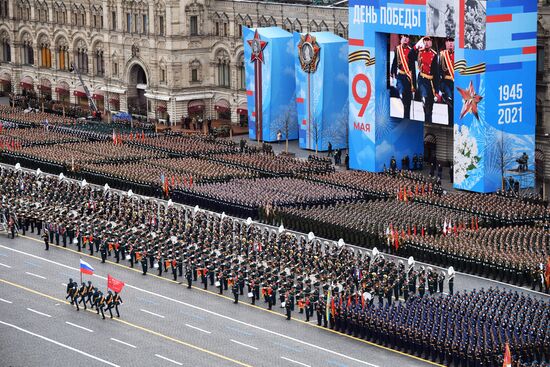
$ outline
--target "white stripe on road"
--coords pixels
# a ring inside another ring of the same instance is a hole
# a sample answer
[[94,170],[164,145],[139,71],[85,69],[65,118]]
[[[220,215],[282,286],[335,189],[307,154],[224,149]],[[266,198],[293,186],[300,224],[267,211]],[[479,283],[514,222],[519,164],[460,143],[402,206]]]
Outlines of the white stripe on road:
[[285,357],[282,357],[280,358],[290,362],[306,367],[312,367],[304,363],[293,360]]
[[47,279],[46,277],[39,275],[29,272],[25,272],[26,274],[39,278],[43,279]]
[[13,302],[6,300],[2,298],[0,298],[0,301],[3,302],[10,304],[14,303]]
[[182,366],[180,365],[184,365],[182,363],[178,362],[163,356],[158,354],[155,354],[156,357],[160,358],[173,363]]
[[133,345],[120,340],[113,338],[109,338],[114,341],[122,344],[133,348],[137,348],[137,347]]
[[159,314],[153,313],[153,312],[142,309],[140,309],[140,311],[156,316],[160,318],[165,318],[165,316]]
[[7,268],[13,268],[11,266],[1,263],[0,262],[0,266],[3,266]]
[[187,327],[192,328],[196,330],[200,331],[204,333],[211,334],[211,332],[206,330],[204,330],[195,326],[189,324],[185,324]]
[[243,346],[256,350],[258,350],[258,348],[244,343],[238,341],[233,339],[230,339],[230,341]]
[[[322,351],[365,365],[375,367],[379,367],[379,366],[330,349],[325,348],[318,345],[307,342],[301,339],[296,338],[268,329],[264,327],[248,323],[198,306],[175,299],[169,297],[161,294],[146,290],[126,283],[125,287],[144,293],[172,302],[224,319],[247,327],[247,329],[253,329],[273,335]],[[14,249],[0,244],[0,248],[21,254],[62,267],[78,272],[80,269],[32,254],[19,250]],[[106,280],[107,278],[96,274],[92,275],[100,279]]]
[[28,334],[57,345],[70,350],[78,353],[98,361],[114,367],[120,367],[115,364],[100,358],[87,353],[54,340],[38,334],[32,332],[14,325],[4,322],[0,320],[0,324],[2,324],[13,328]]
[[50,317],[51,319],[52,316],[45,313],[43,313],[39,311],[35,310],[31,308],[28,308],[26,309],[37,314],[42,315],[48,317]]
[[93,332],[93,330],[89,329],[79,325],[66,321],[65,323],[78,328],[85,330],[89,332]]

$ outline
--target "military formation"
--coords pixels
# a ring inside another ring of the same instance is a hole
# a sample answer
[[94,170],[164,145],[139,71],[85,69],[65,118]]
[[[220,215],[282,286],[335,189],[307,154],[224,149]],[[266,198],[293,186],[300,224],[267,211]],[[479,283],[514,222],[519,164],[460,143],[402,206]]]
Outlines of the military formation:
[[113,292],[109,289],[106,297],[98,287],[93,286],[91,281],[83,282],[79,286],[77,282],[70,278],[66,288],[66,299],[69,300],[70,304],[75,306],[78,312],[80,309],[80,303],[86,311],[88,303],[91,309],[96,309],[98,315],[101,314],[102,318],[105,319],[105,312],[108,311],[112,319],[113,317],[112,309],[114,309],[117,317],[120,317],[118,306],[122,304],[123,302],[118,292]]
[[[522,362],[547,361],[549,347],[549,303],[526,296],[494,289],[471,292],[454,292],[454,273],[417,266],[412,259],[406,263],[388,259],[376,251],[361,251],[339,243],[321,241],[312,236],[302,236],[225,216],[145,199],[51,176],[2,168],[0,178],[3,208],[32,233],[44,236],[45,241],[60,246],[68,246],[100,256],[103,262],[112,261],[141,269],[145,276],[150,272],[182,282],[189,288],[198,287],[229,295],[235,304],[244,300],[254,304],[264,304],[268,309],[282,308],[288,319],[299,317],[323,326],[439,362],[469,365],[495,365],[502,357],[503,340],[508,340],[514,353]],[[90,284],[81,286],[71,281],[67,296],[76,307],[94,305],[99,315],[117,308],[95,289],[89,302]]]

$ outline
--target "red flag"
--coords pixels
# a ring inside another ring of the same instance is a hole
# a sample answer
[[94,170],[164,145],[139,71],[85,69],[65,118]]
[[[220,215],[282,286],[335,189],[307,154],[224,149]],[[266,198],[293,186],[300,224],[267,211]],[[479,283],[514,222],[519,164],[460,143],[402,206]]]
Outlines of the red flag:
[[141,133],[141,138],[142,142],[145,142],[145,137],[143,129]]
[[423,238],[425,234],[425,230],[423,226],[421,229],[421,234]]
[[125,283],[116,279],[109,274],[108,276],[108,280],[107,287],[117,293],[121,292],[122,288],[124,287]]
[[505,343],[505,349],[504,354],[503,367],[511,367],[512,365],[512,358],[510,350],[509,345],[508,343]]
[[189,186],[192,187],[193,185],[193,176],[190,176],[189,181]]
[[333,317],[334,317],[336,310],[335,306],[334,297],[331,297],[331,313]]
[[415,223],[414,228],[414,234],[416,237],[417,233],[417,228]]

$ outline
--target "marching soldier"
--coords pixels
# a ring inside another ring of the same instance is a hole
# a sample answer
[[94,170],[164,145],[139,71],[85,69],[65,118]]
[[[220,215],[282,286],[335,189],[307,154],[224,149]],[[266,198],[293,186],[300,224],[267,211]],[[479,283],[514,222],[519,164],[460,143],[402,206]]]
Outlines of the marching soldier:
[[97,313],[98,315],[101,311],[102,318],[105,319],[104,312],[105,298],[102,292],[100,291],[98,291],[98,295],[95,302]]
[[111,308],[114,307],[118,318],[120,317],[119,311],[118,309],[118,305],[122,304],[123,302],[118,292],[115,292]]
[[114,308],[114,297],[111,290],[109,290],[108,293],[108,295],[105,299],[105,304],[107,308],[105,308],[109,311],[110,315],[111,320],[113,317],[112,311],[111,310],[113,306]]
[[400,43],[396,48],[394,57],[391,68],[391,77],[397,80],[397,87],[404,109],[404,114],[403,118],[408,119],[410,118],[411,103],[413,98],[413,94],[415,91],[416,79],[415,56],[414,49],[409,44],[410,39],[409,35],[403,34],[401,36]]
[[83,303],[85,311],[87,308],[86,303],[87,287],[85,282],[82,282],[81,286],[78,290],[78,294],[79,300],[77,300],[77,306],[79,303]]
[[425,117],[424,121],[427,123],[432,123],[432,119],[434,99],[437,94],[438,88],[438,67],[437,53],[432,48],[432,39],[428,36],[422,37],[423,46],[418,53],[418,67],[419,71],[418,82],[418,90],[422,99],[424,109]]
[[[67,285],[66,292],[67,294],[66,299],[70,300],[71,305],[74,305],[75,303],[76,294],[77,290],[77,283],[73,281],[71,277]],[[79,307],[77,302],[76,305],[78,311]]]

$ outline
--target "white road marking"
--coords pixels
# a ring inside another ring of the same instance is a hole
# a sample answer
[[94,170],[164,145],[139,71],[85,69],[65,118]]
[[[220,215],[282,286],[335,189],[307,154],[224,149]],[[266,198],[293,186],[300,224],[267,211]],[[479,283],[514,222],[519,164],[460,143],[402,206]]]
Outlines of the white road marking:
[[158,354],[155,354],[156,357],[160,358],[173,363],[182,366],[180,365],[184,365],[182,363],[178,362],[163,356]]
[[78,328],[85,330],[89,332],[93,332],[93,330],[87,328],[70,322],[66,321],[65,323]]
[[0,262],[0,266],[3,266],[7,268],[13,268],[11,266],[1,263]]
[[233,339],[230,339],[230,341],[243,346],[256,350],[258,350],[258,348],[244,343],[238,341]]
[[165,318],[165,316],[159,314],[153,313],[153,312],[142,309],[140,309],[140,311],[153,315],[160,318]]
[[211,334],[211,332],[197,327],[189,324],[185,324],[187,327],[192,328],[196,330],[200,331],[204,333]]
[[10,304],[14,303],[11,301],[5,300],[7,299],[0,298],[0,301],[3,302]]
[[26,274],[39,278],[43,279],[47,279],[46,277],[39,275],[29,272],[25,272]]
[[62,285],[66,287],[67,285],[67,283],[61,283]]
[[286,357],[281,356],[281,359],[283,359],[290,362],[306,367],[312,367],[304,363],[296,361]]
[[[125,287],[144,293],[158,297],[171,302],[177,303],[184,306],[213,315],[218,317],[247,327],[247,329],[254,329],[292,341],[296,343],[308,346],[312,348],[326,352],[333,355],[365,365],[376,367],[380,366],[352,357],[348,355],[313,344],[307,342],[303,340],[270,330],[262,326],[255,325],[224,315],[215,312],[210,310],[175,299],[125,283]],[[70,266],[48,259],[2,245],[0,245],[1,248],[18,253],[46,262],[78,272],[81,269]],[[100,279],[106,280],[107,278],[96,274],[92,275]]]
[[49,342],[70,350],[78,353],[98,361],[114,367],[120,367],[115,364],[100,358],[87,353],[54,340],[38,334],[32,332],[14,325],[4,322],[0,320],[0,324],[2,324],[23,332]]
[[52,316],[45,313],[43,313],[39,311],[35,310],[31,308],[28,308],[26,309],[37,314],[45,316],[51,318]]
[[130,347],[133,348],[137,348],[137,347],[133,345],[120,340],[113,338],[109,338],[114,341]]

